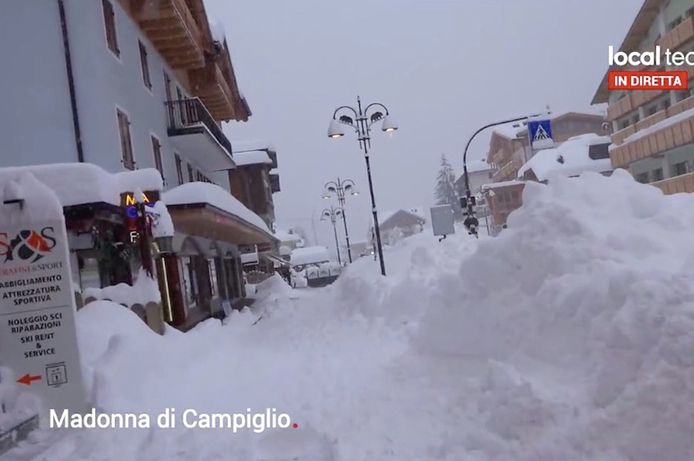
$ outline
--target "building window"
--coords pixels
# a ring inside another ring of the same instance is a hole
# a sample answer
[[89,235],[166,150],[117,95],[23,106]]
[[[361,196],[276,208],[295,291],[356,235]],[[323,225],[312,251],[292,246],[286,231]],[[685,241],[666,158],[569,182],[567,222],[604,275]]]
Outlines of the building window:
[[151,137],[153,156],[155,168],[159,171],[163,180],[164,178],[163,165],[162,160],[161,149],[161,145],[159,139],[152,135]]
[[148,62],[148,55],[147,50],[144,44],[140,40],[138,43],[139,45],[140,59],[143,81],[146,87],[150,89],[152,88],[152,84],[149,71]]
[[115,22],[115,15],[113,6],[109,0],[102,0],[106,37],[108,48],[117,56],[121,55],[118,47],[117,34]]
[[605,143],[601,144],[589,145],[589,158],[593,160],[605,159],[609,159],[609,149],[610,143]]
[[684,162],[680,162],[676,164],[672,165],[672,174],[673,176],[677,176],[682,175],[688,173],[688,165],[686,161]]
[[186,305],[188,309],[196,307],[198,295],[197,279],[196,275],[194,258],[185,256],[180,259],[182,268],[181,272],[184,292],[185,293]]
[[177,173],[178,184],[181,185],[184,183],[182,164],[181,157],[177,154],[175,154],[176,173]]
[[639,183],[647,184],[649,181],[648,173],[646,171],[645,173],[641,173],[636,175],[635,178]]
[[189,183],[190,182],[194,182],[195,180],[194,171],[191,165],[189,163],[187,166],[188,174]]
[[653,182],[663,180],[664,176],[663,175],[663,170],[662,168],[658,168],[652,171],[652,180]]
[[207,260],[208,266],[208,270],[210,281],[210,285],[211,297],[214,298],[218,296],[219,290],[216,266],[214,258],[210,258]]
[[121,144],[122,162],[125,168],[133,170],[135,166],[130,129],[130,122],[127,115],[122,111],[117,109],[117,115]]

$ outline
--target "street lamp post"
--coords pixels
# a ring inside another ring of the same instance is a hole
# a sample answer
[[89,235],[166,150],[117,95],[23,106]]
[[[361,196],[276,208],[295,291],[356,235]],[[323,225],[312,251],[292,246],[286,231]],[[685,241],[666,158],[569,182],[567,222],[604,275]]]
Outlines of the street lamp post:
[[479,238],[478,233],[479,222],[475,216],[475,209],[474,211],[475,202],[472,197],[470,188],[469,179],[466,161],[468,148],[475,137],[485,129],[496,126],[525,120],[542,115],[544,114],[534,114],[534,115],[519,117],[498,122],[491,123],[484,126],[477,130],[469,139],[465,147],[463,157],[463,161],[465,184],[465,197],[461,198],[461,206],[463,209],[467,209],[464,224],[467,229],[469,234],[473,235],[477,238]]
[[[387,108],[382,103],[372,103],[362,109],[361,99],[357,96],[357,109],[350,106],[340,106],[335,110],[328,129],[328,137],[337,138],[344,136],[344,125],[351,127],[357,134],[360,147],[364,152],[372,206],[372,211],[381,270],[381,274],[385,276],[386,272],[383,256],[382,245],[372,180],[369,154],[370,144],[370,134],[371,126],[382,119],[382,132],[393,132],[398,129],[391,117]],[[342,111],[343,115],[337,115]]]
[[330,181],[323,186],[325,190],[323,196],[324,199],[329,199],[331,195],[335,195],[342,210],[342,219],[344,227],[349,262],[352,263],[352,259],[351,248],[348,230],[345,206],[346,198],[346,194],[354,195],[358,195],[358,194],[354,180],[349,179],[341,180],[338,176],[337,181]]
[[339,217],[343,214],[343,209],[338,207],[338,208],[332,206],[323,210],[321,214],[321,221],[328,219],[331,221],[334,232],[334,234],[338,263],[342,265],[340,252],[339,247],[339,242],[337,232],[336,222]]

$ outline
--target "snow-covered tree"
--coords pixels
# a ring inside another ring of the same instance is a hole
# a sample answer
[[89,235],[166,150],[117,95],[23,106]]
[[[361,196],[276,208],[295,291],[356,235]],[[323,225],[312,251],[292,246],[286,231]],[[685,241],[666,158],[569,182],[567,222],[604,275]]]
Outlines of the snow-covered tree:
[[458,195],[455,188],[455,175],[452,167],[444,154],[441,157],[441,162],[434,193],[435,197],[435,203],[438,205],[450,205],[456,213],[456,217],[460,217],[460,208],[458,202]]

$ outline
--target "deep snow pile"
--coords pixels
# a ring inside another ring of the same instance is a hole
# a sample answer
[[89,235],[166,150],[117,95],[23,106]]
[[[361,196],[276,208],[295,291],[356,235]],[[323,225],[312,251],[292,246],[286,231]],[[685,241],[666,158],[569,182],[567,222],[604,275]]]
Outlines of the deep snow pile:
[[578,179],[556,179],[550,187],[529,183],[524,190],[525,207],[510,216],[509,230],[493,241],[482,242],[474,255],[464,261],[459,273],[442,279],[431,301],[416,342],[433,353],[445,353],[485,367],[488,378],[475,381],[459,398],[469,404],[469,415],[485,429],[485,434],[469,434],[461,441],[470,447],[477,446],[486,456],[504,453],[510,459],[690,460],[694,458],[694,323],[694,280],[691,269],[694,259],[691,231],[694,227],[694,197],[690,195],[663,196],[658,189],[637,183],[622,169],[609,179],[592,173]]
[[78,431],[46,449],[52,460],[181,460],[214,459],[254,461],[369,461],[378,460],[509,461],[513,460],[688,461],[694,458],[694,282],[690,269],[694,263],[691,230],[694,226],[694,197],[687,195],[664,197],[657,189],[636,183],[622,170],[610,178],[590,174],[578,179],[556,179],[550,186],[527,184],[524,194],[524,207],[511,215],[508,228],[499,237],[474,240],[461,232],[440,243],[428,232],[403,240],[386,252],[387,279],[379,277],[377,263],[366,257],[349,266],[336,283],[324,289],[290,290],[276,278],[258,286],[260,300],[252,310],[234,314],[224,325],[210,320],[186,335],[170,330],[163,338],[152,334],[130,311],[102,301],[88,306],[79,313],[80,338],[91,400],[101,411],[159,411],[165,407],[223,412],[274,407],[291,415],[301,428],[259,434],[180,429],[169,431]]

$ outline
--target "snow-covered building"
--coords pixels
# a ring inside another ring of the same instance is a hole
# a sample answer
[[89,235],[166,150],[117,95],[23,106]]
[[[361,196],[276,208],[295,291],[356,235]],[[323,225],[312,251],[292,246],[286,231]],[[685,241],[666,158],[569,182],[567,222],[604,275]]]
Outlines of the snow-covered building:
[[162,185],[161,177],[155,169],[143,169],[112,174],[93,164],[81,163],[67,163],[0,168],[0,184],[17,179],[28,172],[54,192],[63,208],[70,251],[70,259],[73,282],[80,291],[123,283],[132,284],[141,261],[139,252],[118,252],[117,248],[123,246],[138,231],[131,228],[133,223],[123,208],[128,207],[137,190],[153,205],[158,201]]
[[233,153],[236,168],[229,170],[229,179],[231,186],[231,193],[247,207],[263,218],[270,229],[274,229],[275,214],[273,194],[280,191],[279,175],[276,171],[278,166],[276,149],[269,143],[264,141],[254,141],[250,142],[240,142],[234,144]]
[[[422,208],[409,208],[407,209],[399,209],[384,212],[379,218],[379,228],[383,243],[389,245],[394,243],[403,238],[422,232],[426,223],[426,219]],[[369,233],[370,237],[374,235],[373,228],[370,228]]]
[[298,234],[291,231],[287,231],[280,229],[275,229],[274,235],[279,241],[279,248],[280,256],[288,260],[293,250],[304,247],[305,243],[302,237]]
[[[164,314],[168,322],[184,330],[200,319],[219,314],[223,303],[232,304],[245,295],[240,262],[241,246],[252,246],[266,252],[278,245],[266,222],[231,196],[230,171],[236,168],[231,143],[222,129],[222,121],[245,121],[252,114],[238,87],[226,39],[210,28],[203,0],[164,0],[153,2],[118,0],[59,0],[36,2],[11,1],[3,5],[0,29],[23,40],[0,42],[0,55],[12,56],[13,64],[3,71],[0,80],[7,97],[0,109],[0,129],[5,155],[0,156],[0,167],[57,163],[94,164],[112,173],[149,168],[158,170],[175,230],[174,240],[161,247],[162,255],[157,260]],[[125,234],[113,236],[122,249],[134,245]],[[97,272],[103,275],[110,258],[96,257]],[[76,180],[71,186],[89,196],[96,191],[84,190]],[[154,198],[148,190],[142,187],[143,197]],[[80,268],[89,261],[78,261]],[[110,282],[102,276],[100,284]]]
[[[481,186],[490,182],[494,172],[494,168],[483,159],[470,161],[467,165],[468,171],[468,176],[470,184],[470,189],[473,194],[477,194],[481,190]],[[459,196],[464,196],[466,189],[465,178],[462,172],[455,182],[456,191]]]
[[593,134],[585,134],[570,138],[553,148],[541,150],[519,169],[517,180],[486,184],[482,186],[482,195],[491,217],[490,229],[496,232],[505,225],[509,214],[522,206],[522,193],[524,186],[524,181],[534,181],[546,183],[556,176],[571,177],[576,177],[586,172],[595,172],[607,175],[611,174],[612,168],[609,156],[610,137]]
[[[530,149],[526,124],[519,122],[514,122],[494,128],[491,136],[487,158],[487,163],[495,169],[491,181],[496,182],[515,180],[521,166],[533,156],[534,152]],[[552,127],[552,134],[555,145],[560,144],[572,137],[586,133],[605,134],[606,130],[603,125],[605,116],[603,110],[595,109],[593,113],[579,112],[567,112],[550,116]]]
[[[606,73],[593,98],[593,104],[608,103],[607,118],[613,129],[612,140],[613,144],[610,155],[614,168],[626,168],[639,182],[652,184],[668,194],[680,192],[694,192],[694,75],[690,71],[688,89],[677,91],[609,91],[608,86],[608,77]],[[627,53],[644,50],[651,51],[658,47],[671,53],[682,52],[691,52],[694,41],[694,2],[690,0],[667,1],[663,0],[645,0],[618,51]],[[680,70],[691,71],[691,66],[685,65],[678,67],[641,66],[643,71]]]

